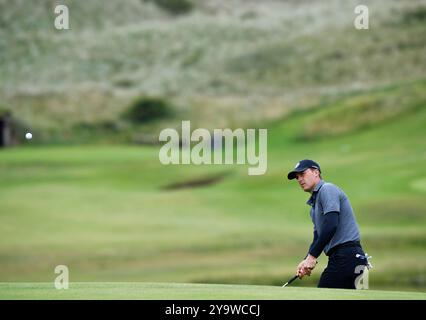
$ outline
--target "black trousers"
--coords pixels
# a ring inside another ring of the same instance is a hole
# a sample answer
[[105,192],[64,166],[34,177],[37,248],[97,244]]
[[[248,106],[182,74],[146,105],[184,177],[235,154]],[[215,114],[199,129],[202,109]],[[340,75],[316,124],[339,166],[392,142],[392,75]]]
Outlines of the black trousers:
[[352,289],[356,289],[356,282],[357,278],[363,271],[368,262],[365,257],[362,247],[359,245],[351,245],[333,248],[329,256],[329,260],[327,266],[321,275],[318,285],[319,288],[331,288]]

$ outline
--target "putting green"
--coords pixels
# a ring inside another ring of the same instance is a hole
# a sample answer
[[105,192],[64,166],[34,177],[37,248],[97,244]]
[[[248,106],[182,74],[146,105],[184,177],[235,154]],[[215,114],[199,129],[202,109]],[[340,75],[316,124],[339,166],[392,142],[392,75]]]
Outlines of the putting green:
[[395,299],[426,300],[426,293],[367,290],[351,290],[290,287],[284,288],[277,286],[235,285],[207,284],[163,283],[128,283],[118,282],[96,283],[88,282],[70,283],[69,289],[56,290],[53,283],[0,283],[0,299],[77,299],[177,299],[192,299],[196,300],[221,299],[235,300],[244,299],[282,299],[295,300],[318,299],[341,300],[354,299],[359,300],[379,299],[391,300]]

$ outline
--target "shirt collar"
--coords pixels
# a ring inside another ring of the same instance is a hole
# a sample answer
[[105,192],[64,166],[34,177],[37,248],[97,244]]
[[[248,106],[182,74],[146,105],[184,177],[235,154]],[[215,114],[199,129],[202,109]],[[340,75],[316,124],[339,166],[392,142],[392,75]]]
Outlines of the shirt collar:
[[314,189],[310,198],[308,199],[307,204],[311,206],[313,206],[315,202],[316,196],[320,188],[323,186],[324,182],[322,179],[316,184],[316,185]]

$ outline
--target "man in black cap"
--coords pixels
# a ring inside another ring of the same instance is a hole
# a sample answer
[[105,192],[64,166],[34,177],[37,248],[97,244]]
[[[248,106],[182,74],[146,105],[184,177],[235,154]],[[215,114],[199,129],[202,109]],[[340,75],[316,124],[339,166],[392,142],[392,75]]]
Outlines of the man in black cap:
[[310,214],[314,227],[314,236],[306,257],[297,267],[297,275],[301,278],[306,275],[310,276],[317,263],[317,259],[323,251],[329,258],[328,265],[321,275],[318,287],[356,289],[356,278],[361,274],[363,269],[358,267],[368,265],[367,257],[364,253],[360,243],[360,232],[353,211],[347,196],[342,190],[333,184],[323,181],[319,164],[312,160],[305,159],[298,162],[293,170],[287,176],[289,180],[296,179],[303,190],[312,194],[307,203],[311,206]]

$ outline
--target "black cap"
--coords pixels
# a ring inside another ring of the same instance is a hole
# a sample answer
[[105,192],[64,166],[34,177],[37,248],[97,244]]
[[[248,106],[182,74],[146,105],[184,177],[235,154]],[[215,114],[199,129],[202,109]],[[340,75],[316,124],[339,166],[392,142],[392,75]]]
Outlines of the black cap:
[[291,172],[289,172],[287,176],[289,180],[296,178],[296,173],[302,172],[309,168],[314,168],[319,170],[321,174],[321,170],[319,164],[312,160],[306,159],[305,159],[298,162],[295,167]]

